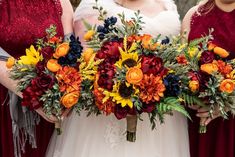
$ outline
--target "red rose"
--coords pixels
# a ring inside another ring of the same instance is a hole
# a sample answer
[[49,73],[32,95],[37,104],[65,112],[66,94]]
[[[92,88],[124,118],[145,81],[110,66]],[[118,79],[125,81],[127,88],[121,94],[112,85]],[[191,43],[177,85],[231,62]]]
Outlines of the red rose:
[[200,59],[200,64],[203,64],[212,63],[215,58],[215,54],[214,53],[209,51],[206,51],[202,53]]
[[41,73],[42,75],[45,69],[45,63],[42,61],[41,61],[37,63],[36,66],[36,70],[37,74],[41,75]]
[[49,46],[42,48],[41,51],[40,51],[43,56],[43,58],[47,60],[51,58],[52,58],[54,51],[54,49],[50,46]]
[[30,107],[28,108],[33,109],[37,109],[42,106],[42,102],[39,99],[39,95],[40,97],[43,93],[44,92],[30,85],[26,88],[26,89],[22,91],[23,95],[22,104],[21,102],[22,106]]
[[127,116],[128,112],[128,108],[127,107],[123,107],[120,105],[115,105],[114,109],[114,113],[117,119],[120,119],[118,120],[125,118]]
[[154,110],[156,109],[156,105],[154,103],[146,104],[144,102],[142,109],[143,112],[150,113]]
[[31,81],[32,86],[37,87],[35,88],[39,88],[39,89],[44,91],[52,88],[55,82],[54,78],[52,76],[45,74],[43,74],[37,77]]

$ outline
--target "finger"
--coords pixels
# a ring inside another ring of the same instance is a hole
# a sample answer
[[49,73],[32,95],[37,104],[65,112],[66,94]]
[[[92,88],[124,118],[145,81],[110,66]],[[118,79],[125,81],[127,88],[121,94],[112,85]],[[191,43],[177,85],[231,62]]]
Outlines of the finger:
[[210,117],[210,116],[209,112],[206,112],[202,113],[197,113],[196,116],[202,118],[206,118]]
[[201,106],[195,105],[190,105],[189,108],[194,110],[198,110],[200,107]]
[[197,110],[199,112],[208,112],[209,110],[209,108],[207,107],[202,107]]
[[207,118],[200,118],[200,124],[201,126],[205,126],[205,121],[206,123]]
[[54,121],[52,122],[55,123],[59,121],[58,118],[52,115],[48,115],[50,116],[47,116],[50,121]]
[[212,117],[207,118],[206,122],[205,120],[205,125],[207,125],[213,120],[219,117],[220,117],[219,113],[218,115],[215,115]]
[[62,117],[67,117],[71,114],[71,110],[73,109],[70,108],[68,109],[67,109],[62,113]]

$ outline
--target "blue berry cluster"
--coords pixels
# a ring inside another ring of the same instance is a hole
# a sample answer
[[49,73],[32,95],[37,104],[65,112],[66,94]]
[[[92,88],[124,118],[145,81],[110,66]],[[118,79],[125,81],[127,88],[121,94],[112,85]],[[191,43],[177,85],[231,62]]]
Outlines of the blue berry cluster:
[[169,44],[170,43],[170,39],[167,37],[161,41],[161,44]]
[[70,44],[69,42],[70,49],[67,55],[63,57],[60,57],[58,61],[59,64],[63,66],[67,66],[65,65],[72,66],[76,66],[77,64],[77,59],[80,58],[83,48],[81,45],[81,41],[80,43],[79,38],[77,38],[73,35],[71,35],[70,38]]
[[113,17],[110,17],[104,20],[104,24],[103,26],[99,25],[97,28],[97,32],[100,34],[98,36],[100,40],[103,40],[105,36],[105,34],[107,34],[115,29],[112,27],[116,24],[117,20],[117,18],[112,16]]
[[163,81],[164,81],[164,84],[166,88],[165,95],[168,96],[178,96],[181,92],[180,84],[180,80],[179,76],[172,74],[170,74],[166,76]]

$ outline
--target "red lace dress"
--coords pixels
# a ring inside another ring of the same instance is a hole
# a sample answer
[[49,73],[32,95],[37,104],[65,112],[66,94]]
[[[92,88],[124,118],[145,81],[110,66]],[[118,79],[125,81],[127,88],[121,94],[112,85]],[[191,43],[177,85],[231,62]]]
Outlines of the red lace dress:
[[[189,122],[189,131],[190,141],[191,157],[235,157],[235,120],[231,115],[229,120],[223,120],[222,118],[218,118],[214,120],[208,125],[207,129],[208,129],[206,134],[198,134],[199,122],[199,118],[194,117],[195,113],[192,113],[193,122]],[[194,14],[191,20],[191,30],[189,34],[189,40],[194,40],[192,39],[198,38],[202,35],[208,34],[208,28],[214,28],[213,34],[214,38],[213,42],[219,46],[222,47],[231,52],[230,57],[235,59],[235,43],[234,45],[235,37],[235,9],[231,12],[225,12],[220,9],[216,6],[213,7],[211,11],[207,13],[205,12],[206,8],[209,4],[207,4],[198,10],[201,15],[197,13]]]
[[[63,29],[61,21],[62,9],[59,0],[0,0],[0,46],[5,50],[11,55],[15,57],[19,57],[25,53],[25,49],[35,42],[35,39],[45,36],[45,29],[49,27],[52,23],[57,26],[58,35],[63,36]],[[5,106],[0,105],[0,157],[14,157],[13,149],[14,147],[12,137],[12,133],[11,118],[9,112],[9,105],[3,105]],[[44,155],[54,127],[54,125],[49,123],[45,121],[41,117],[41,121],[37,129],[37,143],[38,149],[32,149],[28,144],[26,147],[26,154],[22,155],[25,157],[29,156],[32,157],[43,157]],[[7,94],[7,89],[0,84],[0,104],[3,104]]]

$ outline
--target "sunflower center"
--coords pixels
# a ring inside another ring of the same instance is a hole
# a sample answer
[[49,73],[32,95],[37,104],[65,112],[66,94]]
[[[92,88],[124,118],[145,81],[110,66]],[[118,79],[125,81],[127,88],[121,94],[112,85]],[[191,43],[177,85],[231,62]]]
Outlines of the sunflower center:
[[125,83],[121,83],[119,87],[119,91],[118,91],[121,97],[126,98],[130,98],[131,94],[132,96],[133,91],[134,91],[132,86],[127,87]]
[[127,59],[123,61],[122,65],[125,66],[125,65],[130,68],[131,67],[133,67],[137,65],[137,62],[135,60],[131,59]]

